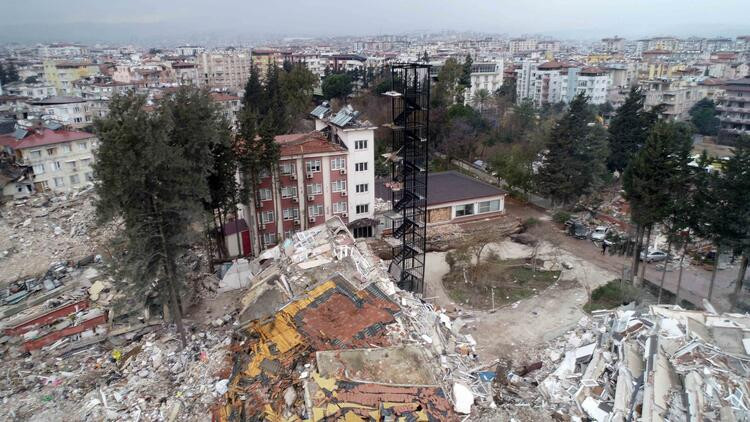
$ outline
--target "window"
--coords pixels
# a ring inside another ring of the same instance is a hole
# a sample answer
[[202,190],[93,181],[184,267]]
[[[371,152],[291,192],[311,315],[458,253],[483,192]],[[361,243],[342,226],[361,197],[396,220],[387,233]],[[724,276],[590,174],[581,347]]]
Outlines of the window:
[[308,207],[308,215],[311,217],[315,217],[323,215],[323,206],[321,205],[315,205]]
[[60,187],[64,186],[64,178],[62,177],[55,177],[54,179],[54,183],[55,187]]
[[356,205],[356,213],[359,214],[367,213],[369,210],[369,204],[359,204],[361,205]]
[[321,170],[321,161],[319,160],[312,160],[306,162],[306,169],[307,173],[320,172]]
[[274,212],[272,211],[263,211],[261,214],[261,223],[263,224],[272,223],[274,220]]
[[331,170],[335,171],[336,170],[340,170],[345,169],[346,163],[344,158],[342,157],[338,157],[334,158],[331,158],[330,162],[331,166]]
[[337,203],[333,203],[333,214],[347,213],[347,203],[345,202],[339,202]]
[[78,175],[76,174],[70,176],[70,181],[72,185],[76,185],[80,183],[80,179]]
[[33,151],[30,151],[29,155],[31,159],[32,158],[40,158],[41,156],[41,150],[37,150]]
[[48,156],[52,156],[56,154],[56,148],[52,147],[53,148],[47,148],[47,154]]
[[332,192],[342,192],[346,190],[346,181],[344,180],[338,180],[340,181],[336,181],[332,182]]
[[78,142],[79,151],[80,150],[85,150],[89,147],[88,146],[87,142],[83,141],[84,142]]
[[258,193],[258,197],[260,201],[267,201],[272,199],[271,193],[271,189],[267,188],[262,188],[264,189],[259,189]]
[[479,202],[478,207],[478,213],[496,212],[500,210],[500,200],[491,200],[493,201],[489,201]]
[[[82,118],[78,117],[77,117],[73,119],[75,123],[80,123],[82,122]],[[85,147],[81,147],[81,149],[85,149]]]
[[274,233],[264,233],[263,236],[263,241],[264,245],[272,245],[276,244],[276,234]]
[[61,162],[59,161],[56,161],[52,162],[52,169],[53,171],[57,171],[61,170]]
[[258,176],[260,179],[270,177],[270,173],[269,169],[265,168],[264,168],[259,171]]
[[70,143],[69,143],[62,145],[62,152],[67,153],[71,152],[72,151],[72,147]]
[[69,170],[76,170],[77,166],[75,161],[67,161],[66,163]]
[[280,166],[280,170],[281,174],[286,175],[290,175],[295,173],[295,166],[290,162],[281,162],[279,168]]
[[93,173],[91,172],[87,172],[86,174],[85,172],[85,177],[88,182],[93,182],[94,178],[93,177]]
[[368,226],[364,227],[358,227],[354,228],[353,233],[353,234],[355,238],[359,238],[372,237],[373,235],[372,226]]
[[90,166],[91,158],[84,158],[86,159],[82,159],[81,162],[82,166]]
[[287,187],[282,187],[281,192],[281,197],[284,198],[292,198],[297,197],[297,187],[291,186],[285,186]]
[[307,191],[308,195],[318,195],[322,194],[322,184],[310,184],[308,185],[307,186]]
[[363,171],[367,171],[368,166],[367,164],[369,163],[365,162],[360,162],[362,163],[356,163],[355,166],[355,171],[359,171],[357,172]]
[[464,205],[458,205],[454,207],[455,211],[455,216],[458,217],[473,215],[474,213],[474,204],[466,204]]
[[366,184],[357,184],[355,188],[357,193],[359,193],[368,192],[369,188],[369,185],[365,183]]
[[44,174],[45,171],[44,164],[37,164],[33,166],[33,172],[38,175],[40,174]]
[[367,149],[368,140],[356,140],[355,143],[355,150],[362,150]]
[[283,219],[286,220],[290,220],[299,219],[299,209],[295,207],[296,208],[289,208],[283,209]]

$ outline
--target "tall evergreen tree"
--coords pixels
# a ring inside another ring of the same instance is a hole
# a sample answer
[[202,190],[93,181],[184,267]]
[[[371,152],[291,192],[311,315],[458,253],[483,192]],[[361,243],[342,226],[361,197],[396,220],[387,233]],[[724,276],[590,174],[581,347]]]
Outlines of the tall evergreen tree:
[[472,71],[473,61],[470,54],[467,54],[463,63],[461,75],[459,80],[459,84],[463,86],[465,90],[471,88],[471,75]]
[[[631,219],[637,226],[636,240],[636,248],[632,266],[633,276],[637,275],[644,230],[648,229],[650,235],[650,228],[656,223],[663,221],[672,213],[673,193],[674,184],[682,172],[685,150],[690,146],[690,133],[680,125],[672,123],[660,122],[652,128],[644,146],[637,152],[630,162],[623,176],[623,188],[631,209]],[[682,151],[679,155],[675,151]]]
[[611,122],[609,129],[610,156],[608,162],[608,168],[612,171],[616,170],[622,172],[628,165],[631,159],[645,143],[652,122],[648,113],[644,111],[645,96],[639,89],[634,87],[630,91],[625,101],[617,111]]
[[303,115],[306,115],[310,111],[312,102],[313,91],[317,81],[317,77],[303,64],[298,63],[293,65],[290,71],[281,73],[281,92],[286,109],[287,123],[287,131],[295,128],[296,122],[302,120]]
[[250,70],[250,74],[245,86],[245,92],[243,98],[243,107],[252,111],[257,114],[262,107],[264,107],[265,99],[262,84],[261,84],[258,70],[256,66],[252,65]]
[[583,195],[590,193],[601,182],[607,151],[606,133],[602,127],[594,123],[594,117],[587,105],[587,101],[585,95],[579,94],[571,101],[569,109],[553,129],[547,143],[547,152],[537,176],[537,184],[541,192],[552,200],[554,204],[568,205]]
[[698,133],[709,136],[713,136],[718,134],[720,126],[720,121],[717,116],[716,104],[711,100],[707,98],[704,98],[699,101],[690,109],[689,113],[691,117],[691,121],[695,126]]
[[7,77],[8,77],[6,68],[4,64],[2,63],[0,63],[0,84],[5,85],[7,82]]
[[14,63],[9,63],[6,69],[6,83],[9,83],[19,81],[20,77],[16,66]]
[[208,181],[213,165],[211,149],[226,134],[219,129],[224,123],[206,93],[183,87],[175,95],[162,101],[155,113],[149,114],[144,109],[146,98],[133,94],[112,97],[107,118],[98,120],[95,125],[100,142],[94,167],[97,180],[96,189],[98,194],[97,211],[100,218],[105,220],[121,216],[125,223],[124,237],[126,246],[122,259],[121,271],[127,284],[126,291],[130,297],[145,301],[152,288],[159,292],[169,306],[170,313],[176,324],[184,345],[186,340],[179,293],[185,286],[177,261],[197,236],[192,229],[194,223],[202,220],[202,204],[210,200]]

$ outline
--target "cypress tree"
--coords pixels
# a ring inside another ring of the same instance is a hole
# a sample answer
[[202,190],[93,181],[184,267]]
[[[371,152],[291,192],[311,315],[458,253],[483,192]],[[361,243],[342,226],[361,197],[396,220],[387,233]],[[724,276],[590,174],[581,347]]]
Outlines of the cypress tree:
[[640,89],[633,87],[624,103],[617,111],[610,124],[609,131],[610,154],[608,164],[609,170],[622,172],[628,165],[631,159],[640,149],[646,141],[650,124],[648,116],[644,109],[645,95],[641,94]]

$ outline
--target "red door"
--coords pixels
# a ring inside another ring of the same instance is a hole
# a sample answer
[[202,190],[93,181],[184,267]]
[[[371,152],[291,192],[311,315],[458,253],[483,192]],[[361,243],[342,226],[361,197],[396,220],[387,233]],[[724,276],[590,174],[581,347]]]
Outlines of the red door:
[[250,232],[247,230],[242,232],[241,231],[242,249],[243,247],[242,255],[245,256],[249,256],[251,253]]

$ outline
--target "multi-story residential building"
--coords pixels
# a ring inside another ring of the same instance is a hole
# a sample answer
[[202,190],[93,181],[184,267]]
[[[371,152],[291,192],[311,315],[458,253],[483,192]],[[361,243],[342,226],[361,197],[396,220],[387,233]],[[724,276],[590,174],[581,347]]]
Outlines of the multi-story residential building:
[[229,89],[242,89],[246,83],[250,73],[251,65],[251,57],[249,53],[237,50],[227,49],[227,50],[207,52],[201,53],[197,58],[199,85],[210,88]]
[[52,120],[71,127],[78,128],[82,128],[92,124],[95,117],[103,117],[94,112],[95,107],[92,104],[95,100],[88,100],[80,97],[64,96],[57,96],[35,101],[30,101],[31,110],[36,113],[45,120]]
[[538,50],[542,50],[549,53],[556,53],[560,51],[560,41],[554,40],[542,40],[537,43],[536,48]]
[[251,60],[253,67],[254,65],[262,78],[264,78],[270,65],[281,66],[286,55],[279,50],[266,48],[254,48],[251,53]]
[[588,98],[588,102],[595,105],[604,104],[607,100],[608,88],[611,82],[608,72],[601,68],[597,67],[585,67],[581,69],[573,68],[568,68],[568,78],[566,82],[566,94],[562,101],[569,103],[577,95],[582,93]]
[[750,78],[745,78],[728,81],[724,87],[725,91],[724,95],[718,98],[718,103],[717,107],[721,124],[721,130],[731,134],[743,134],[750,135]]
[[91,76],[99,73],[99,69],[98,65],[88,62],[55,61],[49,60],[44,62],[44,79],[50,84],[56,88],[58,95],[68,95],[73,94],[73,82],[83,78]]
[[734,41],[731,38],[719,37],[705,40],[704,46],[704,50],[709,52],[726,51],[730,51],[734,49],[735,45]]
[[698,85],[697,81],[693,80],[664,78],[642,81],[640,82],[645,95],[645,106],[651,108],[658,106],[662,107],[660,115],[663,119],[672,120],[685,120],[689,118],[689,110],[696,102],[705,97],[705,89]]
[[601,47],[603,51],[610,53],[621,53],[624,51],[625,43],[625,39],[617,36],[609,38],[603,38],[601,41]]
[[273,245],[299,231],[320,224],[335,215],[347,222],[357,238],[371,236],[377,223],[374,219],[374,126],[359,118],[359,114],[350,107],[346,107],[333,114],[329,105],[324,103],[311,112],[317,128],[313,132],[281,135],[275,138],[280,148],[280,158],[276,175],[269,172],[259,175],[258,187],[253,203],[244,210],[244,220],[258,222],[255,228],[251,223],[249,230],[253,235],[253,250],[258,251]]
[[223,115],[233,128],[236,123],[237,115],[241,108],[241,99],[240,97],[223,93],[213,92],[209,94],[218,105]]
[[198,73],[198,66],[194,63],[177,62],[172,64],[172,68],[174,72],[174,76],[178,84],[183,85],[187,85],[200,86],[200,79]]
[[503,85],[504,70],[503,61],[499,60],[495,62],[481,63],[476,63],[472,64],[471,81],[471,86],[466,96],[465,96],[467,104],[471,104],[474,100],[475,93],[480,90],[485,90],[492,94]]
[[39,48],[39,55],[44,58],[63,57],[81,57],[89,53],[87,46],[71,44],[49,44],[51,45],[46,45]]
[[196,46],[192,46],[186,45],[184,46],[178,46],[176,49],[176,53],[180,56],[186,57],[190,56],[194,57],[197,56],[205,51],[205,47]]
[[681,42],[678,38],[672,37],[655,37],[647,40],[647,45],[646,50],[662,50],[673,51],[677,50]]
[[512,54],[536,50],[537,48],[537,40],[530,38],[514,38],[509,40],[508,47],[508,51]]
[[25,97],[32,99],[41,99],[57,95],[57,89],[52,84],[40,82],[34,83],[19,82],[8,83],[4,88],[7,95],[15,95]]
[[567,69],[571,66],[567,63],[556,61],[551,61],[540,64],[532,62],[524,62],[521,67],[517,72],[516,88],[517,90],[517,101],[531,100],[535,106],[540,107],[546,104],[553,104],[562,101],[567,90]]
[[91,165],[94,159],[94,151],[98,142],[96,136],[90,133],[59,129],[54,131],[38,124],[35,128],[20,129],[11,135],[0,135],[0,145],[9,148],[16,156],[20,163],[32,167],[34,175],[34,187],[36,191],[44,191],[67,192],[93,180],[93,172]]

